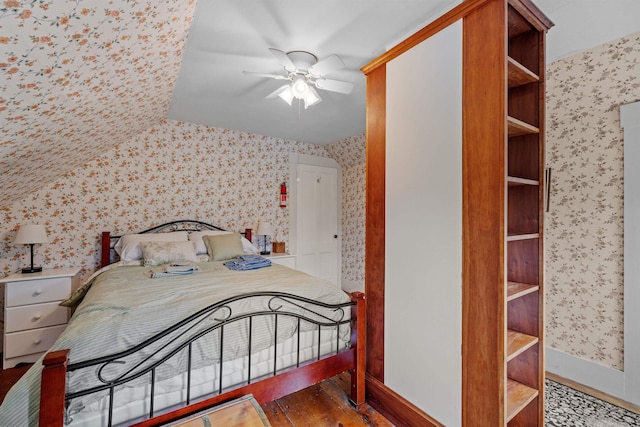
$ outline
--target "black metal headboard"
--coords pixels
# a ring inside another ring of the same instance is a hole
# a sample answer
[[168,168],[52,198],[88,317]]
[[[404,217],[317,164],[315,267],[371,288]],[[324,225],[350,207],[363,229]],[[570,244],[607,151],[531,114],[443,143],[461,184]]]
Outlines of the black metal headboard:
[[[146,230],[137,233],[135,234],[156,233],[165,233],[179,231],[195,232],[205,230],[214,230],[227,231],[222,228],[208,223],[196,220],[178,220],[155,226]],[[101,251],[101,268],[111,263],[112,257],[112,252],[115,243],[122,235],[113,235],[108,231],[102,232]],[[245,236],[248,240],[251,240],[251,229],[246,229],[241,234]]]

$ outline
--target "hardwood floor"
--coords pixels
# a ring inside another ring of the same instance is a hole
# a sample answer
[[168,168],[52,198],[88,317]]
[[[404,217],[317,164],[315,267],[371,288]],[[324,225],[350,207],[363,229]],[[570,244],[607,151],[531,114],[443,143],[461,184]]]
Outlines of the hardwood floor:
[[[333,427],[370,426],[390,427],[394,426],[381,415],[366,404],[359,413],[348,401],[350,384],[348,374],[342,374],[297,392],[261,406],[273,427],[331,426]],[[27,370],[29,366],[23,366],[0,371],[0,403],[10,388]]]
[[342,374],[297,392],[261,406],[273,427],[331,426],[349,427],[354,426],[394,426],[390,422],[368,405],[364,405],[358,413],[348,401],[350,384],[348,375]]
[[6,394],[13,385],[28,369],[30,365],[21,366],[5,370],[0,370],[0,402],[3,401]]

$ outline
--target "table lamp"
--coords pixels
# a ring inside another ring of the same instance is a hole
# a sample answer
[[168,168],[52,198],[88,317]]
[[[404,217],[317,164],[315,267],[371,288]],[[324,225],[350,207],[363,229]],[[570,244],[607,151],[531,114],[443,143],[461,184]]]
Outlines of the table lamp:
[[13,243],[20,244],[26,244],[30,245],[31,255],[31,266],[29,267],[22,268],[22,273],[33,273],[42,271],[42,266],[36,267],[34,265],[34,245],[48,242],[46,231],[44,226],[30,224],[32,225],[24,225],[20,226]]
[[263,245],[264,250],[259,253],[262,255],[269,255],[270,251],[267,250],[267,244],[266,246],[267,237],[265,236],[272,235],[273,233],[272,228],[270,223],[259,221],[256,233],[258,235],[262,235],[263,237],[264,247]]

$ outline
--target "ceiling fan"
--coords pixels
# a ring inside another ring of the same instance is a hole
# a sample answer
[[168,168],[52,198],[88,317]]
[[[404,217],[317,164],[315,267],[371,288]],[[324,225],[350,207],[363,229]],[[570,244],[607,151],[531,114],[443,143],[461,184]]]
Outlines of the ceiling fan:
[[331,55],[319,62],[315,55],[305,51],[294,51],[286,52],[270,47],[270,52],[279,60],[287,74],[269,74],[245,71],[242,73],[281,80],[286,80],[290,81],[265,97],[269,99],[279,97],[291,105],[294,98],[304,101],[305,109],[322,101],[314,87],[318,89],[345,94],[351,93],[354,83],[324,78],[324,76],[345,67],[345,63],[336,55]]

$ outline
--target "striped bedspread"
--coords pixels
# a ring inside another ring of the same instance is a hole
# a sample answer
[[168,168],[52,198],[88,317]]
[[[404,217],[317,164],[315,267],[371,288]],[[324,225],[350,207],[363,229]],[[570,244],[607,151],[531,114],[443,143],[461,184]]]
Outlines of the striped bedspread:
[[[246,271],[233,271],[223,266],[221,262],[200,263],[200,271],[190,275],[167,278],[151,278],[150,267],[134,266],[123,266],[111,268],[96,277],[88,293],[73,315],[66,329],[51,349],[70,349],[70,362],[77,362],[127,349],[211,304],[239,294],[261,291],[273,291],[289,293],[328,303],[340,303],[349,301],[349,296],[333,285],[300,272],[275,264],[268,268]],[[0,426],[18,426],[37,425],[40,388],[41,361],[38,361],[9,392],[0,408]],[[89,377],[81,372],[68,374],[69,392],[87,386]],[[239,337],[237,342],[225,349],[224,359],[242,356],[244,346]],[[271,337],[253,338],[252,346],[269,346]],[[175,366],[169,365],[160,376],[170,374],[182,362],[176,357]],[[84,397],[85,401],[72,403],[76,407],[88,406],[90,397]],[[348,328],[345,328],[343,339],[348,340]],[[292,335],[296,329],[293,324],[288,329]],[[287,339],[278,332],[278,341]],[[247,311],[261,308],[246,306]],[[266,325],[261,329],[268,330],[270,326]]]

